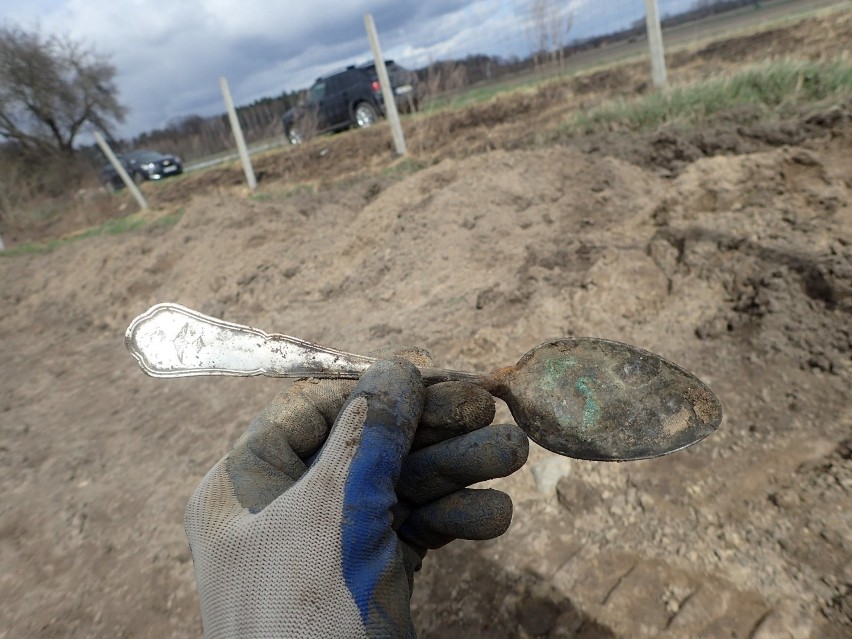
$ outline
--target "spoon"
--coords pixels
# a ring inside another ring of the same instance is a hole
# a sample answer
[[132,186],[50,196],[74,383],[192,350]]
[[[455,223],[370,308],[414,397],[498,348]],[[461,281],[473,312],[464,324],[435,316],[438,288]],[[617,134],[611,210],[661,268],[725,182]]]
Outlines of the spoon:
[[[691,446],[716,430],[722,421],[721,404],[709,388],[694,375],[655,354],[627,344],[591,337],[571,337],[544,342],[524,355],[517,364],[485,374],[422,367],[421,373],[426,384],[461,380],[475,383],[506,402],[515,420],[531,439],[552,452],[575,458],[600,461],[624,461],[657,457]],[[338,378],[358,378],[376,359],[332,349],[286,335],[266,333],[260,330],[210,317],[175,303],[157,304],[133,320],[126,331],[125,345],[147,375],[162,378],[207,375]]]

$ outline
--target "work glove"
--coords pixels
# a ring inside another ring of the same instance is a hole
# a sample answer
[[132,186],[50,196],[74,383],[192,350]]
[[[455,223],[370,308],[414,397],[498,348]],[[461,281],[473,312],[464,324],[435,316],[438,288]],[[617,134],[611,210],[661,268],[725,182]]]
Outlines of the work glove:
[[501,491],[466,489],[473,483],[510,474],[525,463],[529,448],[525,434],[514,425],[489,425],[494,415],[493,399],[482,389],[465,382],[447,382],[425,388],[414,365],[403,359],[377,361],[358,382],[302,380],[274,399],[224,458],[213,467],[192,495],[186,510],[185,524],[193,556],[206,638],[302,637],[414,637],[409,604],[414,574],[426,552],[456,538],[487,539],[503,534],[511,521],[512,501]]

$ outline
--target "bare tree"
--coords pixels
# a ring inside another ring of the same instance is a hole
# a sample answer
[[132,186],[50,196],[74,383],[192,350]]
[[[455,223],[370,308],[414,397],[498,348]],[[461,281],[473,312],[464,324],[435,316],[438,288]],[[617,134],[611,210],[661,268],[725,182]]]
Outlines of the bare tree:
[[567,36],[573,25],[573,13],[563,8],[564,4],[570,6],[570,2],[555,0],[528,0],[527,8],[528,16],[526,23],[527,34],[533,48],[534,67],[539,67],[541,63],[549,57],[552,62],[557,62],[561,65]]
[[570,32],[573,25],[573,12],[569,11],[563,13],[560,3],[552,0],[549,9],[549,21],[548,19],[551,53],[551,60],[556,62],[561,69],[564,59],[564,52],[567,41],[567,37]]
[[547,55],[549,40],[548,15],[548,6],[551,0],[531,0],[529,8],[530,14],[530,20],[528,24],[528,36],[533,43],[534,51],[534,66],[538,68],[543,58]]
[[42,152],[52,150],[67,156],[74,155],[74,140],[84,124],[91,123],[110,137],[112,126],[123,121],[126,110],[118,101],[114,79],[116,71],[106,58],[67,38],[43,35],[39,32],[28,32],[15,27],[0,27],[0,136],[16,142],[23,150]]

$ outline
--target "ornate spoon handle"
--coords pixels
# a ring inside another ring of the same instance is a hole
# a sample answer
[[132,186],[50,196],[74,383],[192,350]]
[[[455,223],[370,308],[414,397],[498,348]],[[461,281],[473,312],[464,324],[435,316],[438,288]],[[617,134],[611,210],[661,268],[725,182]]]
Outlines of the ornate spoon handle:
[[[282,334],[269,334],[261,330],[211,317],[175,303],[162,303],[153,306],[131,322],[125,334],[125,345],[147,375],[154,377],[165,378],[208,375],[335,378],[356,379],[374,362],[373,358],[341,351]],[[481,383],[483,376],[465,372],[431,368],[420,370],[427,383],[451,380],[465,380]]]
[[148,375],[161,378],[208,375],[292,377],[358,378],[375,359],[329,348],[286,335],[268,334],[260,330],[211,317],[174,303],[162,303],[154,306],[133,320],[125,334],[126,347]]

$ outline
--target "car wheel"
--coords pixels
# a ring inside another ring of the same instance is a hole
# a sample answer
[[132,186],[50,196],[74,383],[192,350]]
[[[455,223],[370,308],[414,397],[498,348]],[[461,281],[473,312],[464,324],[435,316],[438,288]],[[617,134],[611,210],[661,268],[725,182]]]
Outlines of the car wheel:
[[141,185],[145,180],[145,178],[143,174],[137,172],[132,175],[133,180],[136,185]]
[[291,127],[287,133],[287,138],[291,145],[297,145],[302,144],[304,140],[302,135],[300,131],[295,127]]
[[370,104],[366,102],[362,102],[355,106],[354,117],[356,126],[360,128],[365,128],[374,124],[378,118],[376,109]]
[[105,188],[108,193],[113,194],[118,190],[115,185],[112,181],[109,181],[104,184]]

